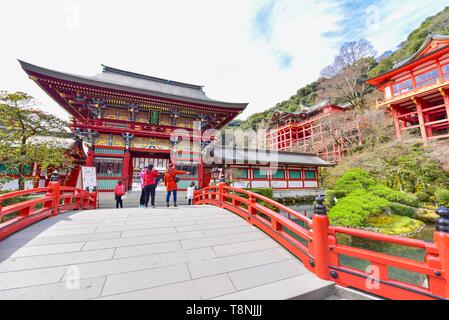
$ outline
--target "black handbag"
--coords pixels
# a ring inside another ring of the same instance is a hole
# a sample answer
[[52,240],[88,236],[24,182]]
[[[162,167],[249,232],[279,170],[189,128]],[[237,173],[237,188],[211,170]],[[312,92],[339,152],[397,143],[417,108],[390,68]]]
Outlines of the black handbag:
[[180,178],[176,176],[175,175],[174,180],[177,184],[180,180]]

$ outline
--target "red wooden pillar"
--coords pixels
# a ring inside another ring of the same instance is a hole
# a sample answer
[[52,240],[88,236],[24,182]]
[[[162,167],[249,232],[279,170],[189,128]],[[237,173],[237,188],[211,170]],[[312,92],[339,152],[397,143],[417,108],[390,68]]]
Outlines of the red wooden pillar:
[[132,156],[130,154],[129,165],[129,169],[128,173],[129,185],[128,189],[131,189],[132,187],[133,179],[134,169],[134,165]]
[[[433,135],[433,131],[432,126],[426,126],[425,129],[426,127],[426,132],[428,137],[432,137]],[[430,118],[429,114],[426,113],[424,114],[423,115],[425,123],[427,123],[431,122],[431,118]]]
[[203,157],[201,152],[199,152],[198,157],[198,188],[202,188],[206,186],[204,186],[204,180],[203,182],[204,176],[203,178],[204,172],[203,161]]
[[446,111],[448,120],[449,122],[449,96],[447,91],[443,89],[442,88],[440,92],[442,93],[444,101]]
[[422,104],[420,100],[415,98],[412,98],[416,105],[416,108],[418,113],[418,117],[421,134],[424,146],[425,144],[425,147],[428,143],[428,137],[426,128],[425,123],[425,121],[422,108]]
[[122,182],[126,189],[130,188],[129,187],[129,175],[130,159],[131,159],[129,150],[125,150],[123,161],[122,176]]
[[86,161],[86,166],[89,167],[93,167],[94,153],[93,148],[89,148]]
[[293,145],[293,137],[292,128],[290,125],[289,132],[289,150],[292,151]]
[[392,107],[392,113],[394,121],[395,130],[397,139],[400,142],[402,142],[402,136],[400,124],[399,115],[399,111],[394,107]]
[[[429,114],[423,110],[423,114],[424,124],[431,122],[432,120]],[[433,133],[433,131],[432,126],[425,126],[425,130],[426,130],[427,137],[432,137]],[[424,101],[420,101],[420,102],[422,109],[426,107],[428,107]]]

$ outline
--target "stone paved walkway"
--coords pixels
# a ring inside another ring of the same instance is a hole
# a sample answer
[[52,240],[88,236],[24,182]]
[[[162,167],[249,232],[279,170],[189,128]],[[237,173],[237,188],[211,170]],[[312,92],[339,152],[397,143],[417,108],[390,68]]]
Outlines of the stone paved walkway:
[[133,209],[101,209],[89,211],[75,211],[44,220],[13,235],[0,243],[0,299],[256,299],[325,298],[332,294],[333,285],[318,278],[306,270],[302,263],[262,232],[237,216],[225,210],[211,206],[178,207],[180,208]]

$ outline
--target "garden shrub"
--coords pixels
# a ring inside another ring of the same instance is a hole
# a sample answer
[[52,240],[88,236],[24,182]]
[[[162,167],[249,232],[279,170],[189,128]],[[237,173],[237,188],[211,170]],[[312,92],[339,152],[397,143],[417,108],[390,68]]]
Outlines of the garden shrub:
[[353,191],[360,189],[368,189],[378,184],[374,179],[372,179],[367,171],[360,169],[352,169],[345,172],[336,182],[333,188],[333,190],[341,192],[348,194]]
[[440,205],[448,207],[449,205],[449,190],[441,188],[437,188],[435,192],[435,198],[438,205]]
[[380,184],[375,185],[369,188],[369,192],[370,192],[380,197],[387,199],[388,201],[400,203],[409,206],[414,207],[418,207],[419,203],[418,198],[414,195],[398,191],[393,190],[387,187]]
[[[27,196],[20,196],[12,198],[2,201],[1,206],[4,207],[13,204],[29,200],[29,197]],[[0,195],[12,192],[11,190],[0,190]]]
[[[29,196],[20,196],[12,198],[2,201],[0,204],[3,207],[28,200],[29,200]],[[10,214],[3,217],[0,221],[1,222],[5,222],[17,216],[18,214],[18,212],[14,212]],[[11,190],[0,190],[0,195],[12,192]]]
[[426,192],[422,191],[419,191],[415,193],[415,195],[420,203],[429,203],[430,201],[431,196]]
[[[245,190],[252,192],[266,197],[270,199],[273,199],[273,189],[271,188],[248,188]],[[272,210],[276,212],[279,212],[279,209],[270,204],[263,201],[259,199],[256,199],[257,203],[259,203]]]
[[250,191],[251,192],[256,193],[260,195],[264,196],[268,198],[273,199],[273,189],[271,188],[247,188],[246,190]]
[[392,214],[403,216],[406,216],[412,218],[416,216],[416,213],[417,209],[403,204],[392,202],[391,202],[389,206],[389,208]]
[[329,210],[329,216],[330,220],[333,225],[337,225],[351,227],[361,227],[366,225],[366,219],[371,215],[381,215],[389,207],[390,203],[389,201],[379,197],[366,191],[366,190],[361,189],[352,192],[347,196],[339,200],[337,204]]

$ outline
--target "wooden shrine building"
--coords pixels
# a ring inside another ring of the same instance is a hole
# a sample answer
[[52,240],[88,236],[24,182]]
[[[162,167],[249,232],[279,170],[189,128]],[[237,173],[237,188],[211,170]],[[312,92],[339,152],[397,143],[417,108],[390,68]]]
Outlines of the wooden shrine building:
[[384,100],[378,102],[378,107],[383,108],[390,111],[394,119],[397,140],[401,141],[405,132],[417,132],[425,145],[430,141],[449,137],[449,36],[430,34],[417,52],[409,58],[396,63],[391,70],[367,81],[370,84],[374,86],[384,94]]
[[206,148],[205,161],[205,168],[220,168],[223,172],[226,180],[232,186],[239,188],[272,188],[276,198],[288,197],[292,197],[300,195],[313,195],[320,191],[319,172],[320,168],[332,166],[332,164],[320,158],[315,154],[290,152],[261,149],[254,149],[235,147],[228,147],[217,145],[212,145]]
[[[199,147],[189,149],[187,156],[183,150],[171,157],[171,150],[181,141],[173,139],[172,132],[177,129],[182,129],[185,134],[191,136],[191,140],[201,139],[201,132],[208,129],[220,129],[245,109],[248,103],[231,103],[214,100],[207,97],[201,86],[158,78],[104,66],[102,73],[91,77],[75,75],[51,70],[20,61],[25,72],[50,96],[71,115],[71,130],[85,141],[89,147],[87,154],[86,166],[96,166],[98,189],[102,191],[111,191],[120,178],[129,190],[133,183],[139,184],[139,171],[151,162],[160,170],[164,170],[169,161],[173,161],[177,167],[192,173],[182,178],[178,185],[180,189],[186,188],[191,181],[195,181],[198,186],[203,187],[203,167],[201,161],[201,147],[209,141],[199,141]],[[199,125],[196,129],[193,124]]]
[[270,130],[266,133],[266,140],[267,148],[280,151],[290,151],[316,154],[327,161],[334,163],[338,162],[345,154],[349,147],[347,142],[361,144],[362,140],[360,129],[352,123],[350,117],[345,117],[344,112],[351,109],[350,104],[340,105],[331,104],[327,99],[322,102],[310,107],[302,106],[299,112],[275,112],[272,116],[269,126]]

